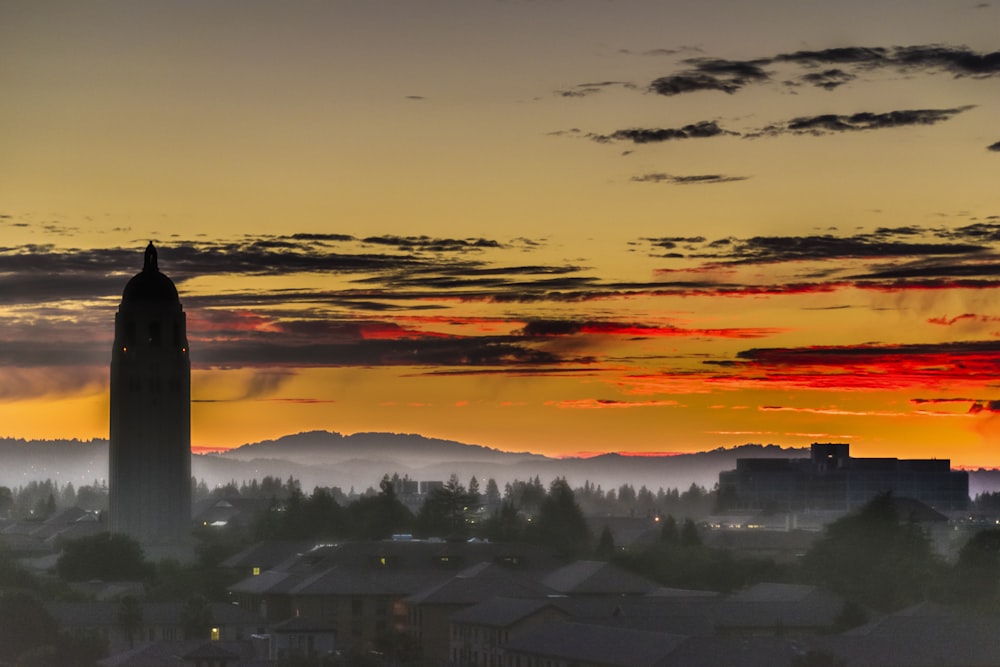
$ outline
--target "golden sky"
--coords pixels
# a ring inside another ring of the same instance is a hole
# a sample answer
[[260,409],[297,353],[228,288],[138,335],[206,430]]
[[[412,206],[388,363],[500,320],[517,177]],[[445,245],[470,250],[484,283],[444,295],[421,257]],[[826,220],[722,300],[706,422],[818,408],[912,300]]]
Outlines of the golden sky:
[[1000,6],[993,2],[542,0],[101,2],[15,1],[0,3],[0,91],[0,438],[106,438],[109,364],[115,309],[149,239],[159,246],[159,267],[176,282],[186,312],[193,367],[193,445],[224,448],[305,430],[413,432],[504,449],[552,454],[692,451],[752,442],[801,447],[815,441],[850,442],[856,456],[945,457],[960,465],[1000,465],[1000,310],[997,306],[1000,236]]

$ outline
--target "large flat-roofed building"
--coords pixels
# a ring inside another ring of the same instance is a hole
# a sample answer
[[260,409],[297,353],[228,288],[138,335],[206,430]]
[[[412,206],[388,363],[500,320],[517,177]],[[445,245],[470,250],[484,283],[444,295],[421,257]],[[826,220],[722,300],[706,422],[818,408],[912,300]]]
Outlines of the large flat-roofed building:
[[794,511],[808,509],[827,509],[850,510],[861,506],[880,493],[890,492],[896,496],[918,500],[940,511],[965,509],[968,503],[968,473],[952,470],[948,459],[851,458],[848,444],[834,443],[813,443],[809,457],[777,459],[739,458],[735,470],[721,472],[719,478],[719,503],[726,509],[747,508],[776,511]]

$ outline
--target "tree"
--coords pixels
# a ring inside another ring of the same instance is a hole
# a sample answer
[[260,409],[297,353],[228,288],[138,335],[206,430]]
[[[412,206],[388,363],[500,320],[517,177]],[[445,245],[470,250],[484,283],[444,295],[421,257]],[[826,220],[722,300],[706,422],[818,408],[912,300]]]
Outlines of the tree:
[[487,482],[485,494],[485,502],[488,508],[492,509],[498,506],[501,500],[501,497],[498,486],[494,478],[490,477]]
[[485,527],[486,537],[492,541],[501,542],[514,542],[524,540],[525,521],[511,500],[504,500],[487,521]]
[[114,580],[140,580],[150,577],[153,568],[145,559],[141,545],[135,539],[123,534],[102,533],[68,541],[57,561],[56,568],[60,577],[67,581],[84,581],[94,579],[109,581]]
[[900,520],[890,493],[878,495],[859,510],[828,525],[823,535],[805,555],[803,563],[805,571],[815,582],[826,586],[850,599],[883,611],[891,611],[929,598],[929,587],[942,579],[943,565],[933,554],[929,539],[920,527],[913,522]]
[[417,525],[425,535],[448,536],[462,538],[468,534],[468,518],[478,505],[478,491],[474,494],[467,490],[459,481],[457,475],[453,474],[443,486],[433,489],[425,500],[417,517]]
[[386,476],[380,485],[381,491],[376,494],[363,496],[348,505],[345,511],[348,535],[360,539],[386,539],[395,533],[408,532],[412,529],[414,519],[412,514],[397,498],[390,479]]
[[39,498],[32,511],[32,517],[44,520],[52,516],[56,512],[57,508],[54,493],[50,492],[47,497]]
[[686,518],[681,528],[680,532],[679,541],[681,545],[687,547],[700,546],[702,541],[696,525],[691,518]]
[[589,527],[570,487],[564,478],[556,478],[551,484],[548,494],[542,502],[532,531],[537,542],[550,545],[566,558],[572,558],[590,551],[591,535]]
[[680,543],[680,535],[676,519],[671,515],[667,515],[663,521],[660,533],[660,540],[665,543],[675,545]]
[[595,555],[599,558],[606,560],[610,559],[615,554],[616,548],[613,535],[608,525],[604,525],[599,537],[595,551]]
[[51,642],[58,630],[57,623],[47,611],[40,600],[28,592],[7,590],[0,594],[0,661],[10,661],[12,665],[14,660],[24,652],[43,647]]
[[5,486],[0,486],[0,517],[7,517],[14,505],[14,499],[10,488]]
[[997,603],[1000,590],[1000,529],[981,530],[971,537],[961,549],[954,567],[955,579],[955,594],[957,601],[975,606],[989,605]]

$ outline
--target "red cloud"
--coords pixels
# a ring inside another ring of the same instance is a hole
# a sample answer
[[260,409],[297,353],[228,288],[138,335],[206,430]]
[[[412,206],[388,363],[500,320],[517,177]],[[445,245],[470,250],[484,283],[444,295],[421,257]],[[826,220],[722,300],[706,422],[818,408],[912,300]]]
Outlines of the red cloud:
[[732,372],[732,381],[814,389],[865,390],[891,390],[934,387],[992,382],[1000,368],[1000,343],[982,342],[933,345],[785,348],[750,350],[738,355],[747,361],[727,366]]
[[744,339],[765,337],[781,333],[787,330],[775,328],[725,328],[711,329],[649,326],[637,324],[625,324],[610,322],[604,323],[596,322],[583,325],[580,329],[581,333],[638,337],[675,337],[702,336],[739,339]]
[[656,400],[631,402],[625,401],[602,399],[572,399],[574,400],[552,401],[545,402],[546,405],[553,406],[563,409],[620,409],[650,407],[674,407],[679,405],[678,401],[670,400]]

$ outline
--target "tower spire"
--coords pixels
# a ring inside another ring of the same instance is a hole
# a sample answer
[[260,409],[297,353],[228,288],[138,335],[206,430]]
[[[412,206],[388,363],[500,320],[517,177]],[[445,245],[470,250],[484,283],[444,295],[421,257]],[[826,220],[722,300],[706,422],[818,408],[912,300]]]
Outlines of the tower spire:
[[145,250],[143,271],[158,271],[157,252],[151,240]]

